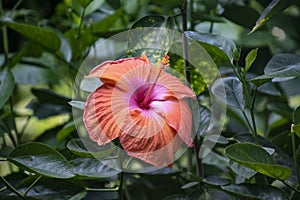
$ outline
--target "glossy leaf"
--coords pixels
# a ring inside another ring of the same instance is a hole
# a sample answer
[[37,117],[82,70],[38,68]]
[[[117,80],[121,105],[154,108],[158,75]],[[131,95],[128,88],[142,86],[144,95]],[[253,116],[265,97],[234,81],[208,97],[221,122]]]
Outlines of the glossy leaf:
[[[69,181],[42,177],[28,192],[26,196],[28,199],[43,200],[64,199],[81,199],[85,197],[86,195],[86,189],[78,184],[73,183]],[[37,178],[37,176],[30,176],[24,180],[19,184],[18,189],[21,193],[24,193],[27,189]]]
[[255,60],[257,56],[257,54],[258,48],[251,50],[247,55],[245,61],[245,71],[247,72],[250,68]]
[[205,177],[203,181],[204,183],[217,186],[226,185],[230,184],[230,180],[228,179],[226,179],[221,177],[215,176],[207,176],[209,177]]
[[199,120],[199,124],[197,132],[197,134],[201,136],[205,134],[208,130],[211,118],[211,114],[210,110],[206,107],[202,105],[200,105],[199,108],[199,115],[200,119]]
[[251,33],[259,29],[265,24],[268,22],[274,17],[282,12],[288,7],[296,1],[294,0],[272,0],[272,1],[264,10],[259,18],[256,22],[256,24],[252,29]]
[[193,186],[199,185],[199,182],[195,182],[197,181],[193,182],[190,182],[182,186],[181,189],[185,189],[195,187]]
[[79,110],[84,110],[85,104],[85,102],[81,101],[77,101],[73,100],[68,103],[74,108],[81,109]]
[[63,179],[66,178],[70,178],[74,176],[70,163],[57,151],[53,148],[44,144],[35,142],[32,142],[25,144],[18,147],[11,153],[8,159],[11,162],[23,169],[46,176],[50,177]]
[[82,80],[80,84],[80,89],[87,92],[92,92],[94,91],[103,84],[99,78],[86,78]]
[[82,178],[104,178],[116,176],[120,171],[109,167],[103,164],[100,160],[93,158],[77,158],[75,159],[70,161],[73,166],[73,173]]
[[250,143],[238,143],[227,147],[225,150],[225,153],[227,157],[243,166],[250,168],[265,175],[278,179],[283,180],[287,179],[291,174],[291,170],[288,168],[284,166],[276,164],[274,160],[271,155],[261,147],[257,145]]
[[0,22],[4,25],[23,35],[30,40],[48,49],[55,51],[59,49],[61,44],[59,37],[52,31],[48,29],[40,27],[33,25],[22,23],[15,22],[9,19],[4,19],[6,20],[1,20]]
[[235,43],[230,39],[218,35],[203,33],[199,33],[192,31],[188,31],[184,34],[189,38],[190,38],[199,42],[202,46],[210,55],[213,59],[216,64],[218,65],[223,62],[228,63],[232,63],[235,57],[234,55],[237,51],[237,49]]
[[131,26],[132,31],[129,32],[127,57],[139,56],[143,53],[149,58],[150,62],[156,64],[163,56],[167,54],[172,43],[173,35],[172,29],[174,28],[174,21],[172,17],[166,17],[158,15],[152,15],[150,16],[146,16],[140,19]]
[[286,193],[276,187],[269,185],[248,184],[239,184],[241,185],[236,185],[222,186],[222,189],[233,194],[239,198],[244,199],[251,199],[268,200],[272,199],[273,200],[288,200],[289,198]]
[[286,66],[286,68],[278,71],[276,72],[271,73],[259,76],[253,79],[250,81],[257,85],[261,85],[273,79],[274,79],[277,81],[284,81],[288,80],[292,78],[296,78],[300,77],[300,63],[296,63],[298,64]]
[[14,79],[10,71],[6,69],[0,71],[0,92],[0,110],[3,107],[13,92],[14,88]]
[[85,139],[82,139],[77,138],[70,140],[67,145],[67,148],[71,150],[74,154],[84,157],[95,157],[97,158],[102,157],[106,157],[116,149],[116,148],[117,147],[110,143],[104,146],[100,146],[95,143],[95,142]]
[[254,170],[239,164],[235,162],[233,163],[232,163],[230,167],[232,171],[241,176],[248,179],[252,177],[256,174],[258,173]]
[[[212,85],[211,89],[213,94],[219,99],[224,102],[229,106],[240,109],[244,109],[245,107],[245,102],[242,83],[240,82],[238,78],[234,77],[227,77],[225,78],[216,80],[214,84]],[[225,99],[224,94],[223,90],[225,89],[226,98]]]

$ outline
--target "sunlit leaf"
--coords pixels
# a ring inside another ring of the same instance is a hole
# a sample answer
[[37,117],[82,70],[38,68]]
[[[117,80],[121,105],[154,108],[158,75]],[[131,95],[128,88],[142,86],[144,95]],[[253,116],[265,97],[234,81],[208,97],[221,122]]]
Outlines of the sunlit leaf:
[[9,19],[4,19],[6,20],[1,19],[0,22],[4,25],[23,35],[29,39],[30,40],[48,49],[55,51],[59,49],[61,43],[59,37],[52,31],[48,29],[40,27],[33,25],[22,23],[15,22]]
[[0,71],[0,92],[0,110],[3,107],[13,92],[14,88],[14,79],[10,71],[6,69]]
[[46,176],[50,177],[63,179],[66,178],[70,178],[74,176],[70,163],[57,151],[53,148],[44,144],[35,142],[31,142],[18,147],[11,153],[8,159],[11,162],[23,169]]
[[141,54],[145,54],[149,59],[151,63],[155,64],[168,52],[171,45],[172,44],[173,34],[172,30],[174,26],[174,21],[172,17],[167,17],[156,15],[150,15],[152,16],[147,16],[140,19],[136,22],[135,22],[131,28],[133,30],[129,32],[128,43],[128,48],[127,55],[128,57],[141,56]]
[[276,187],[269,185],[248,184],[247,184],[239,184],[241,185],[236,185],[222,186],[222,189],[233,194],[241,199],[248,199],[267,200],[271,200],[269,199],[276,200],[288,200],[289,198],[285,192],[281,190]]
[[251,50],[247,55],[245,61],[245,71],[247,72],[250,68],[255,60],[257,56],[257,54],[258,48]]
[[288,7],[295,2],[297,2],[294,0],[272,0],[272,1],[264,10],[259,18],[256,22],[256,24],[252,29],[251,33],[259,29],[265,24],[268,22],[274,17],[282,12]]
[[217,35],[205,33],[199,33],[192,31],[188,31],[184,33],[187,37],[197,41],[202,45],[204,49],[208,52],[215,62],[218,65],[224,62],[231,63],[232,63],[234,59],[234,55],[237,51],[237,49],[235,43],[230,39]]
[[274,160],[271,155],[261,147],[257,145],[250,143],[238,143],[227,147],[225,150],[225,153],[227,157],[243,166],[250,168],[265,175],[278,179],[283,180],[287,179],[291,174],[291,170],[288,168],[284,166],[276,164]]

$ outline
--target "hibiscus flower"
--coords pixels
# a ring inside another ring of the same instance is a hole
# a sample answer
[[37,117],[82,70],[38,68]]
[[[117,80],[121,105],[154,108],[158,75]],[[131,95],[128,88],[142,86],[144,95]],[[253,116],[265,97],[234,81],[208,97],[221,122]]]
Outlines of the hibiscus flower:
[[107,61],[95,67],[86,78],[97,77],[104,83],[88,96],[84,111],[83,120],[87,131],[91,139],[99,145],[105,145],[118,137],[122,147],[127,154],[157,167],[161,168],[173,163],[173,157],[183,142],[189,146],[193,145],[191,136],[192,122],[192,113],[190,108],[183,98],[195,98],[195,95],[190,88],[184,85],[179,79],[164,71],[163,68],[168,64],[165,57],[158,67],[151,64],[146,56],[142,54],[142,57],[127,58],[114,61]]

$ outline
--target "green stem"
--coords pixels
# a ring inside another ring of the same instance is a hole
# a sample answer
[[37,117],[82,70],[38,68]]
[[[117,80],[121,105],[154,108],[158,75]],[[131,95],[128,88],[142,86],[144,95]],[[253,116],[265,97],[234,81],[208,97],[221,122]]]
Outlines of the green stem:
[[0,176],[1,180],[3,181],[7,188],[18,196],[22,199],[26,199],[23,195],[10,184],[4,177]]
[[254,110],[255,100],[256,98],[257,86],[254,91],[252,105],[251,103],[250,112],[251,118],[253,127],[253,131],[254,137],[256,144],[258,144],[258,136],[256,124],[255,119]]
[[300,181],[299,168],[297,160],[297,154],[296,147],[295,134],[293,129],[293,125],[292,124],[291,131],[291,138],[292,142],[293,156],[295,170],[297,181],[297,189],[300,185]]
[[[6,26],[2,26],[2,34],[3,44],[4,56],[5,60],[4,64],[5,66],[8,62],[9,46],[8,41],[7,30]],[[0,4],[0,9],[1,15],[3,15],[3,11],[2,2]]]
[[1,188],[0,187],[0,192],[1,192],[7,189],[7,187],[5,186]]
[[244,110],[241,110],[242,113],[244,118],[245,118],[247,124],[249,128],[252,133],[254,132],[251,124]]
[[[188,61],[189,59],[189,54],[187,36],[186,38],[185,33],[187,30],[187,1],[179,8],[181,8],[182,16],[182,21],[183,39],[183,45],[184,61],[184,65],[185,77],[188,84],[190,83],[191,79],[190,80],[191,74],[191,68]],[[200,159],[198,154],[200,150],[200,144],[199,140],[197,136],[195,136],[194,141],[194,150],[196,162],[196,166],[197,174],[199,177],[203,177],[203,171],[202,160]]]
[[124,200],[123,188],[124,180],[124,172],[121,172],[119,175],[119,184],[118,191],[120,200]]
[[282,183],[294,191],[300,194],[300,190],[299,190],[296,188],[290,185],[284,181],[282,181]]
[[28,195],[27,194],[32,188],[41,178],[42,176],[41,175],[28,187],[24,193],[24,196]]

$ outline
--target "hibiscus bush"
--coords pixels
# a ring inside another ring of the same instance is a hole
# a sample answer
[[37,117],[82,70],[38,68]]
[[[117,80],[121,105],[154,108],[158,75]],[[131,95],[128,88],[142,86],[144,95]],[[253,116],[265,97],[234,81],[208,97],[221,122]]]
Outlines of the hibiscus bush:
[[300,198],[300,89],[300,2],[293,0],[143,0],[58,0],[52,1],[24,0],[2,0],[0,4],[1,43],[0,70],[0,199],[155,199],[172,200],[217,199],[232,200],[241,199],[284,200]]

